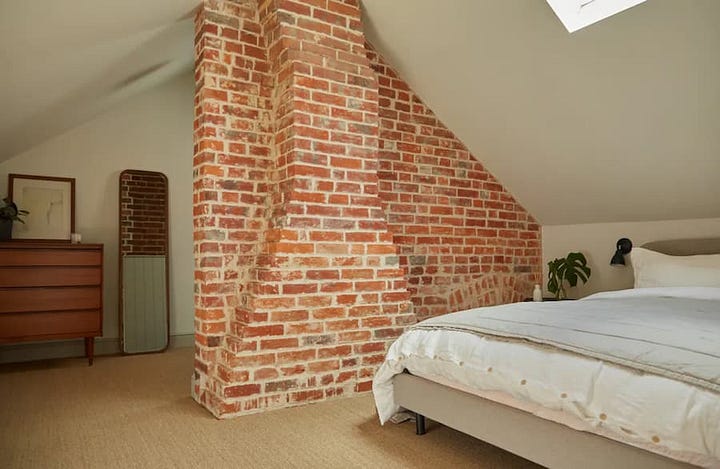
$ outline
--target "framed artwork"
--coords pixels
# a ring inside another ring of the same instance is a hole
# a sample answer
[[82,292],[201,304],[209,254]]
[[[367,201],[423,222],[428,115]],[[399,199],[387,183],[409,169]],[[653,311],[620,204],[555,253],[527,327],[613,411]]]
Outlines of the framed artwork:
[[70,242],[71,235],[74,231],[75,197],[75,179],[31,175],[9,174],[8,190],[10,199],[20,208],[29,211],[24,223],[13,223],[12,239],[17,240],[61,242]]

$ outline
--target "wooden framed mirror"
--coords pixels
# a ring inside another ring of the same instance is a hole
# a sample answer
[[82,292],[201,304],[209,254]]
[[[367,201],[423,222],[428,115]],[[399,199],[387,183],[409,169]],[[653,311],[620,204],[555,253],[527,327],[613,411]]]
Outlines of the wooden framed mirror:
[[168,179],[163,173],[138,170],[125,170],[119,176],[119,321],[122,352],[126,354],[161,352],[167,349],[169,341],[169,235],[168,212]]

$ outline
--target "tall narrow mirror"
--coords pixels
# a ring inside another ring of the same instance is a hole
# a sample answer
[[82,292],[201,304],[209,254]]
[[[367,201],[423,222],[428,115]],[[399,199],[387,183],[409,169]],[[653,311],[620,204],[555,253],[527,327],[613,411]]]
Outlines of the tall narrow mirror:
[[119,312],[120,334],[123,353],[132,354],[164,351],[168,347],[169,337],[168,250],[169,243],[168,228],[168,184],[166,176],[162,173],[137,170],[124,170],[119,177],[119,270],[120,287],[119,302]]

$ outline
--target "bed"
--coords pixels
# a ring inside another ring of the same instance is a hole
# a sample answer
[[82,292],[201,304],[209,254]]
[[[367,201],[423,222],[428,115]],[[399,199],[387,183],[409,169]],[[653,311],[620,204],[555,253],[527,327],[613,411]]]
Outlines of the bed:
[[592,295],[580,301],[515,304],[465,311],[430,319],[410,328],[392,345],[372,384],[379,415],[383,423],[403,409],[415,413],[418,434],[425,433],[425,417],[474,436],[537,463],[552,468],[664,468],[699,467],[720,468],[720,263],[720,239],[658,242],[632,252],[636,289]]

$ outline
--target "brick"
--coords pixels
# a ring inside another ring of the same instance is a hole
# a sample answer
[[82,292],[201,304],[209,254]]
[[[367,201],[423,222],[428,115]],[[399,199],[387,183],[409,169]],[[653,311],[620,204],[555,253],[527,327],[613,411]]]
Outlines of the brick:
[[336,336],[332,334],[323,334],[319,335],[315,335],[303,337],[302,340],[303,345],[307,346],[314,345],[327,345],[332,344],[336,342]]
[[298,346],[298,340],[295,338],[286,338],[282,339],[269,339],[260,341],[260,350],[268,350],[286,348],[293,348]]
[[281,352],[277,354],[277,359],[278,363],[289,363],[304,362],[316,358],[316,349],[308,349],[306,350],[297,351],[289,352]]
[[[376,305],[357,305],[350,308],[348,313],[350,317],[355,317],[370,316],[375,315],[379,313],[379,307]],[[376,301],[376,298],[369,298],[365,301],[369,302]]]
[[302,296],[298,298],[298,305],[306,307],[319,307],[330,306],[333,301],[333,297],[329,296]]
[[318,349],[318,358],[339,357],[350,355],[352,352],[352,347],[349,345],[345,345],[343,346],[334,347],[328,348],[324,348]]
[[340,362],[337,360],[326,360],[322,361],[312,362],[308,364],[308,370],[314,373],[326,372],[329,371],[338,370],[340,367]]
[[306,365],[296,365],[292,367],[284,367],[280,369],[281,374],[284,376],[290,376],[297,375],[305,373],[306,369]]
[[350,332],[340,332],[338,335],[338,342],[355,342],[366,341],[370,340],[371,336],[371,331],[352,331]]
[[259,394],[261,389],[260,385],[256,384],[248,384],[244,385],[239,385],[226,387],[223,392],[224,397],[232,398],[248,396],[255,394]]
[[296,295],[312,293],[317,293],[318,287],[316,284],[286,284],[282,286],[282,293],[285,295]]
[[381,316],[377,317],[365,317],[361,319],[361,328],[374,328],[391,326],[393,322],[391,317],[387,316]]
[[224,366],[218,366],[218,377],[223,381],[230,383],[246,382],[249,378],[249,372],[246,370],[233,370],[228,368]]
[[363,354],[377,352],[384,352],[386,347],[386,342],[374,342],[372,343],[367,343],[356,346],[357,353]]
[[379,365],[384,362],[385,355],[383,354],[379,354],[375,355],[362,357],[362,364],[366,366],[371,365]]
[[370,381],[357,382],[355,389],[356,392],[367,392],[372,390],[372,381],[370,380]]
[[342,383],[348,381],[353,380],[357,378],[357,371],[342,371],[344,372],[339,373],[336,379],[336,383]]
[[298,382],[294,379],[290,379],[286,380],[269,382],[265,384],[265,392],[272,393],[274,392],[285,391],[298,387]]
[[261,337],[277,335],[282,335],[284,332],[284,327],[281,325],[268,325],[266,326],[248,326],[244,327],[242,331],[244,337]]
[[288,311],[275,311],[270,313],[270,321],[275,322],[293,322],[304,321],[308,319],[309,313],[305,310],[292,310]]
[[356,319],[348,319],[344,320],[325,321],[325,326],[328,331],[335,331],[342,330],[357,329],[359,325],[359,321]]
[[306,272],[306,278],[310,280],[337,280],[341,274],[336,270],[313,270]]
[[287,326],[287,330],[288,334],[295,335],[316,334],[324,332],[324,327],[322,323],[301,323],[299,324],[292,324]]
[[293,13],[303,16],[310,16],[311,12],[311,8],[300,1],[284,0],[278,0],[278,8],[281,10],[286,10]]
[[264,380],[277,378],[279,375],[278,371],[274,368],[262,368],[264,369],[256,370],[253,374],[253,380],[260,381]]
[[292,402],[302,402],[319,400],[324,397],[324,392],[321,390],[312,390],[310,391],[304,391],[294,392],[290,394],[289,399]]
[[[233,415],[371,390],[372,378],[389,345],[409,325],[426,317],[485,304],[519,300],[531,285],[540,281],[541,227],[443,124],[390,66],[365,41],[357,0],[281,0],[262,4],[267,10],[259,13],[257,3],[219,0],[202,4],[196,20],[196,39],[193,219],[194,224],[196,341],[198,349],[192,390],[196,399],[219,415]],[[135,233],[147,249],[157,249],[158,214],[139,208],[139,197],[131,204],[139,223]]]
[[343,317],[347,315],[347,311],[346,308],[340,307],[333,307],[329,308],[324,308],[318,309],[312,312],[312,317],[321,320],[326,319]]

